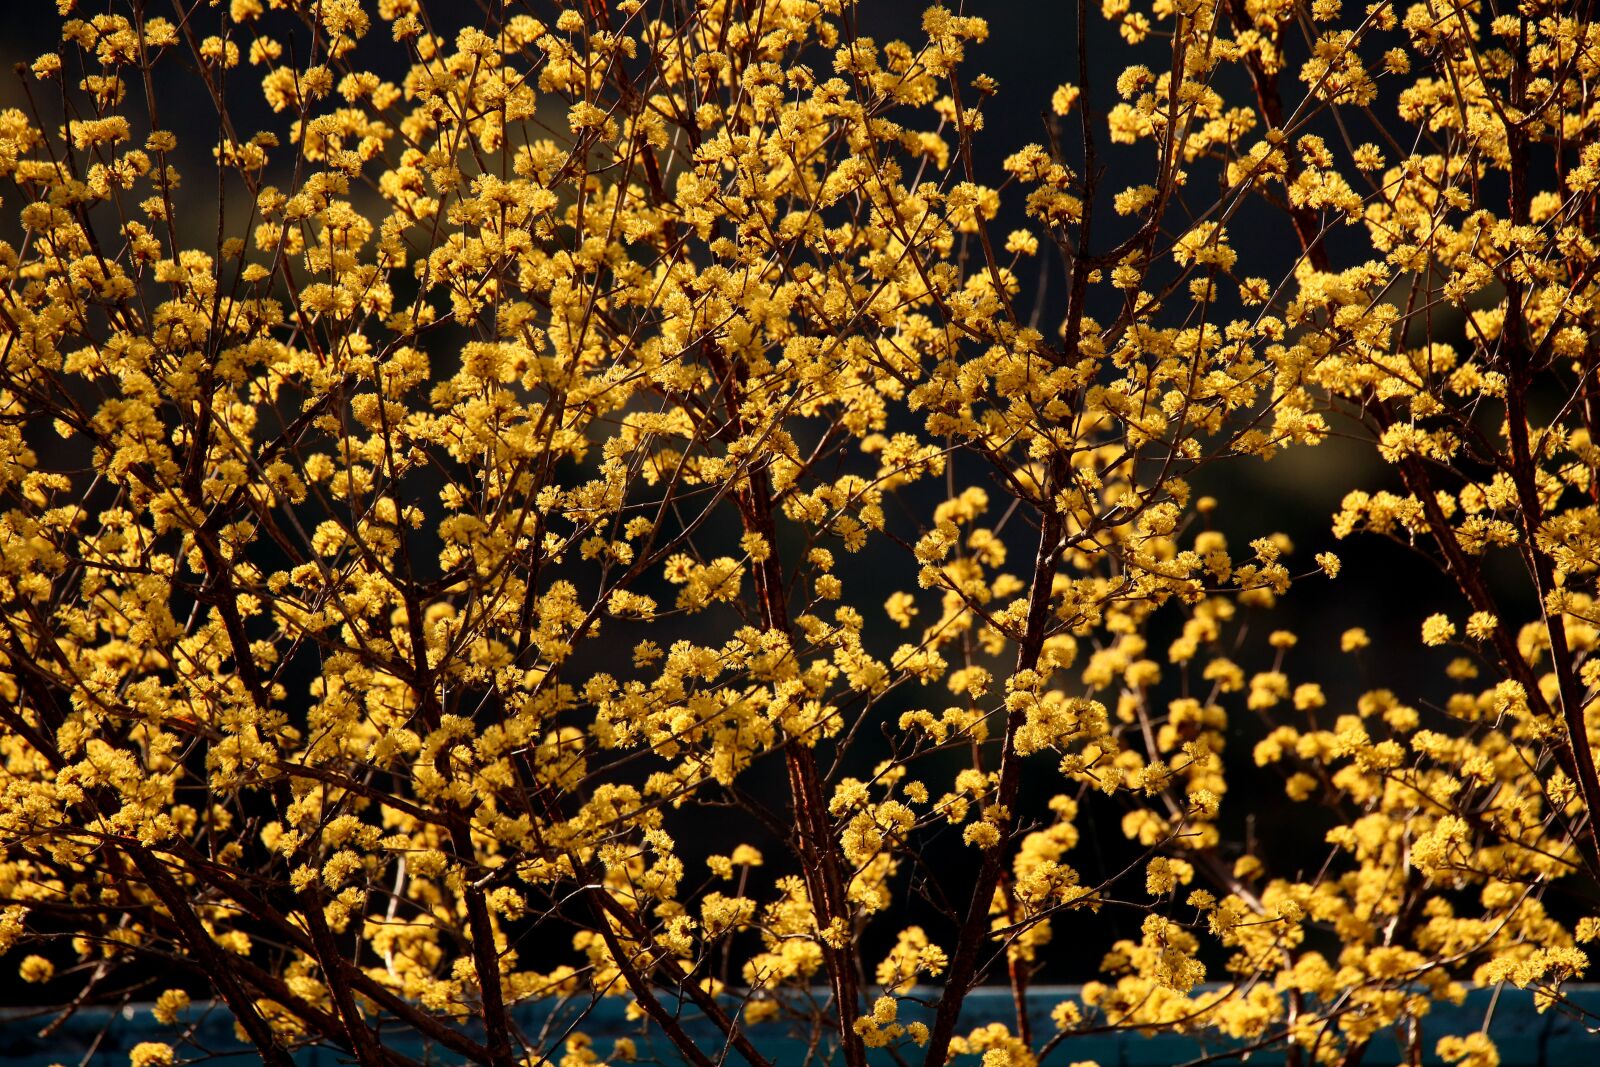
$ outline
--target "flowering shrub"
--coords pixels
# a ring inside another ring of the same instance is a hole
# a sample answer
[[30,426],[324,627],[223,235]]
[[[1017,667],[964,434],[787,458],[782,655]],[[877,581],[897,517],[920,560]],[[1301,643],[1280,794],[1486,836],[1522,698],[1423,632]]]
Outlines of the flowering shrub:
[[[897,40],[869,39],[848,0],[595,0],[564,6],[486,0],[457,33],[415,0],[237,0],[209,5],[61,2],[61,42],[5,88],[0,133],[6,237],[0,244],[0,947],[76,1007],[155,972],[173,1042],[139,1044],[135,1063],[178,1062],[190,995],[220,998],[266,1063],[329,1044],[368,1064],[409,1062],[378,1035],[402,1026],[477,1064],[601,1062],[583,1036],[522,1033],[509,1010],[524,1000],[623,998],[691,1064],[763,1064],[761,1028],[797,1028],[850,1067],[889,1046],[906,1062],[1028,1066],[1087,1030],[1204,1031],[1315,1063],[1358,1062],[1368,1042],[1477,984],[1533,986],[1547,1006],[1585,965],[1594,902],[1600,534],[1597,25],[1569,5],[1176,0],[1078,10],[1078,45],[1036,144],[1000,144],[983,127],[995,107],[1032,108],[983,72],[985,19],[933,6]],[[1268,460],[1340,433],[1369,441],[1391,477],[1349,491],[1326,539],[1376,535],[1408,543],[1454,584],[1458,602],[1422,623],[1417,643],[1458,648],[1441,708],[1402,676],[1346,705],[1323,694],[1342,661],[1276,630],[1260,663],[1242,639],[1299,580],[1339,575],[1331,551],[1302,563],[1273,529],[1225,533],[1229,504],[1193,488],[1204,467]],[[1301,869],[1275,839],[1239,840],[1227,782],[1254,761],[1330,827],[1321,868]],[[1138,929],[1041,1034],[1020,1008],[1034,975],[1105,912],[1132,909]],[[1020,1004],[1015,1026],[958,1027],[962,999],[980,982],[1009,982]],[[1133,862],[1101,865],[1079,845],[1084,819],[1119,820]],[[1131,63],[1111,85],[1090,76],[1089,42],[1108,19]],[[1456,1034],[1436,1052],[1468,1065],[1498,1062],[1486,1036]],[[696,1047],[681,1017],[709,1019],[725,1047]],[[929,1021],[899,1021],[906,998],[934,1002]],[[1278,218],[1278,244],[1243,232]]]

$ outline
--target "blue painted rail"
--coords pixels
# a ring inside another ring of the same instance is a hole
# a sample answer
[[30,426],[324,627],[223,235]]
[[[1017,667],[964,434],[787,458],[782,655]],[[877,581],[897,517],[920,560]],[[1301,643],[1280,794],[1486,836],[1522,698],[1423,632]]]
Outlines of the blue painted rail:
[[[1489,1032],[1499,1047],[1502,1067],[1595,1067],[1600,1064],[1600,1037],[1569,1011],[1536,1012],[1531,994],[1509,988],[1473,990],[1461,1006],[1436,1003],[1422,1022],[1421,1048],[1425,1065],[1440,1064],[1433,1051],[1440,1036],[1476,1033],[1489,1018]],[[176,1029],[155,1023],[146,1004],[121,1010],[86,1008],[44,1037],[39,1034],[51,1016],[11,1010],[0,1016],[0,1064],[4,1067],[127,1067],[130,1049],[141,1041],[174,1041]],[[1282,1049],[1245,1050],[1234,1044],[1180,1035],[1123,1033],[1075,1035],[1059,1043],[1041,1067],[1061,1067],[1089,1060],[1101,1067],[1169,1067],[1196,1062],[1274,1065],[1285,1062]],[[681,1063],[668,1042],[627,1014],[625,999],[609,998],[593,1004],[585,1000],[559,1006],[544,1001],[517,1007],[515,1020],[532,1045],[559,1063],[567,1030],[574,1027],[592,1039],[598,1055],[608,1057],[617,1038],[634,1039],[639,1062]],[[185,1016],[192,1042],[179,1053],[186,1058],[207,1049],[206,1063],[242,1067],[259,1059],[234,1037],[232,1019],[223,1009],[194,1005]],[[777,1067],[801,1067],[809,1046],[784,1023],[760,1023],[747,1030],[753,1041]],[[1010,992],[1003,989],[982,989],[969,996],[962,1018],[962,1031],[991,1022],[1010,1022],[1015,1018]],[[429,1064],[460,1064],[464,1060],[397,1028],[393,1034],[379,1034],[386,1046]],[[1029,996],[1035,1034],[1055,1033],[1048,1014],[1054,1005],[1077,994],[1077,987],[1040,987]],[[1362,1059],[1363,1067],[1385,1067],[1407,1063],[1404,1048],[1394,1033],[1379,1033]],[[344,1051],[305,1048],[295,1058],[300,1067],[331,1067],[352,1062]],[[713,1055],[722,1048],[721,1034],[704,1020],[684,1016],[684,1027]],[[1600,1017],[1600,984],[1566,987],[1566,996],[1577,1007]],[[931,1010],[907,1001],[901,1005],[900,1021],[931,1020]]]

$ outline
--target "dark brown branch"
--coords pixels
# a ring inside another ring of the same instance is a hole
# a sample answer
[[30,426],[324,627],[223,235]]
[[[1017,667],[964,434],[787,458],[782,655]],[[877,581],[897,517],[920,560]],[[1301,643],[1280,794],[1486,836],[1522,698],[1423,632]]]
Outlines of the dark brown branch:
[[[1016,750],[1016,736],[1025,723],[1026,711],[1019,708],[1007,713],[995,803],[1001,814],[1001,840],[986,850],[960,931],[928,1044],[925,1064],[929,1067],[943,1067],[963,1002],[978,978],[978,964],[988,927],[989,909],[1002,872],[1002,864],[1013,823],[1021,781],[1021,759]],[[1033,670],[1038,664],[1051,614],[1049,608],[1063,530],[1063,519],[1045,494],[1040,534],[1029,595],[1026,629],[1016,658],[1016,671]]]
[[188,948],[205,967],[211,980],[265,1063],[277,1067],[293,1067],[293,1059],[279,1043],[251,997],[240,983],[228,959],[202,925],[167,867],[143,845],[127,844],[125,850],[147,883],[162,902],[177,925]]

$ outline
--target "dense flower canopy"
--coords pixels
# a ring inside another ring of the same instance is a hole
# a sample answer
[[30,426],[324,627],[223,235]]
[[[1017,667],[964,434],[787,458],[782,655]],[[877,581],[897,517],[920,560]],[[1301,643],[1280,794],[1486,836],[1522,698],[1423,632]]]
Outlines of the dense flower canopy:
[[[483,0],[460,28],[418,0],[61,1],[60,42],[0,90],[0,947],[22,976],[84,1004],[162,968],[155,1013],[174,1037],[134,1049],[136,1063],[176,1062],[191,995],[220,998],[267,1063],[325,1043],[375,1065],[410,1061],[378,1039],[380,1018],[481,1064],[620,1062],[631,1052],[519,1031],[509,1008],[533,999],[623,997],[692,1064],[721,1063],[681,1029],[685,1012],[713,1022],[732,1056],[761,1067],[760,1027],[798,1027],[851,1067],[885,1047],[911,1062],[1028,1066],[1091,1029],[1196,1030],[1335,1064],[1477,983],[1531,985],[1557,1010],[1596,926],[1600,519],[1596,192],[1600,187],[1600,33],[1585,4],[1111,0],[1086,13],[1050,100],[1010,100],[978,9],[931,7],[894,39],[869,37],[849,0]],[[1397,539],[1449,579],[1456,600],[1422,622],[1416,644],[1455,648],[1438,707],[1399,675],[1345,703],[1323,692],[1368,637],[1309,651],[1272,614],[1293,583],[1338,578],[1337,538]],[[1266,461],[1342,434],[1368,441],[1385,474],[1351,490],[1311,554],[1274,529],[1236,531],[1227,497],[1195,488],[1213,467]],[[1054,1028],[957,1026],[963,997],[979,982],[1009,982],[1019,999],[1065,938],[1132,908],[1137,935],[1108,945],[1100,979],[1054,1009]],[[1328,828],[1320,869],[1237,833],[1228,781],[1265,772]],[[984,125],[996,107],[1045,108],[1038,144],[1002,144]],[[1498,1062],[1484,1034],[1454,1034],[1436,1052],[1478,1067]],[[1125,840],[1114,865],[1079,847],[1086,819]],[[1091,76],[1091,39],[1123,53],[1115,79]],[[937,1002],[927,1021],[901,1021],[906,999]]]

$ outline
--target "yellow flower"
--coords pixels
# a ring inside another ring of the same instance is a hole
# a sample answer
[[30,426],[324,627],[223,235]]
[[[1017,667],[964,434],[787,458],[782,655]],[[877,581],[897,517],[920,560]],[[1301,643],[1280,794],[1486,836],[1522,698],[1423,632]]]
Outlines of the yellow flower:
[[155,1042],[140,1042],[131,1049],[129,1055],[129,1067],[165,1067],[175,1062],[175,1052],[168,1044]]
[[160,994],[152,1009],[152,1013],[157,1021],[169,1025],[175,1023],[182,1012],[187,1009],[190,1003],[190,996],[186,991],[179,989],[168,989]]
[[23,980],[30,983],[44,983],[50,981],[55,972],[54,964],[44,957],[35,954],[28,956],[21,962],[18,973]]
[[1425,619],[1422,625],[1422,638],[1424,643],[1429,646],[1438,646],[1446,643],[1454,637],[1456,633],[1455,625],[1444,615],[1436,613]]

